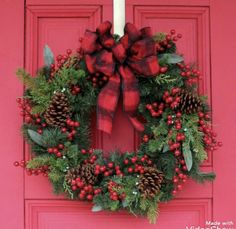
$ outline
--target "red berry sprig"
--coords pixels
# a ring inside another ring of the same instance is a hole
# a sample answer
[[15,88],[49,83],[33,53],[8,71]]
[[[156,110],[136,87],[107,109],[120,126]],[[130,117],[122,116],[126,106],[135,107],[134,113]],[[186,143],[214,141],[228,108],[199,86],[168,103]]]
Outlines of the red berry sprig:
[[47,150],[49,154],[53,154],[57,157],[59,158],[63,156],[62,152],[60,151],[64,149],[64,145],[63,144],[59,144],[57,147],[51,147],[47,149]]
[[29,176],[33,175],[37,176],[41,174],[42,175],[46,177],[48,176],[48,171],[49,173],[50,169],[48,165],[44,165],[37,168],[31,169],[32,168],[27,168],[27,161],[23,160],[20,161],[16,161],[12,164],[17,167],[21,167],[25,169],[27,175]]
[[176,109],[174,108],[179,104],[180,100],[180,97],[175,95],[182,89],[178,88],[174,88],[170,91],[172,92],[166,91],[164,92],[163,97],[162,97],[165,103],[165,106],[169,107],[168,106],[172,109]]
[[90,76],[89,75],[88,80],[92,82],[94,88],[95,87],[102,87],[108,82],[109,78],[109,77],[101,73],[95,73],[97,74],[91,75]]
[[113,181],[109,181],[108,184],[108,190],[110,195],[110,199],[114,201],[120,200],[124,200],[126,196],[126,195],[123,191],[120,195],[117,191],[122,188],[120,185]]
[[211,151],[213,151],[219,149],[217,148],[222,146],[222,142],[218,142],[216,139],[217,135],[213,130],[209,123],[209,121],[211,118],[209,114],[204,114],[203,112],[199,112],[198,114],[199,120],[199,130],[204,133],[203,140],[203,141],[205,145],[206,150]]
[[181,70],[180,75],[186,79],[186,83],[189,85],[196,84],[201,77],[201,72],[197,69],[192,66],[188,65],[190,64],[185,65],[184,63],[178,63],[177,65]]
[[72,141],[77,132],[77,130],[80,126],[80,123],[78,121],[74,121],[70,119],[67,119],[66,121],[67,127],[60,128],[62,129],[60,130],[64,133],[67,133],[67,136],[68,140]]
[[180,192],[183,188],[183,184],[186,183],[187,179],[187,175],[183,173],[179,167],[176,167],[175,170],[176,175],[173,177],[173,181],[174,185],[175,186],[173,191],[172,192],[173,195],[176,195],[179,190]]
[[164,52],[166,49],[170,49],[172,47],[173,43],[178,41],[181,37],[182,39],[182,34],[178,33],[177,35],[176,32],[174,29],[171,29],[169,34],[166,35],[165,39],[156,43],[156,48],[157,52]]
[[151,104],[147,104],[146,107],[150,113],[152,117],[158,117],[162,115],[164,107],[164,103],[159,103],[159,104],[156,102],[155,102]]
[[24,121],[28,124],[32,124],[37,126],[38,127],[37,132],[40,134],[44,133],[43,132],[43,128],[45,128],[47,126],[45,122],[43,122],[43,118],[38,114],[32,114],[32,108],[30,102],[30,100],[26,98],[17,98],[18,107],[21,109],[20,115],[24,117]]

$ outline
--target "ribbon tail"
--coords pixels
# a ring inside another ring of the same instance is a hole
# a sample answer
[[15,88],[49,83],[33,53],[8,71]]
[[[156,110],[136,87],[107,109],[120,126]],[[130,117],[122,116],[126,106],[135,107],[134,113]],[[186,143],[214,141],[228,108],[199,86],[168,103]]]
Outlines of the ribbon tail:
[[111,134],[112,130],[112,126],[113,118],[115,113],[119,98],[120,92],[120,77],[118,73],[115,73],[114,75],[110,77],[109,81],[99,94],[98,98],[97,107],[97,128],[100,130],[109,134]]
[[136,116],[137,114],[137,109],[139,105],[140,100],[140,96],[137,79],[136,78],[129,67],[125,67],[121,66],[119,68],[119,72],[122,78],[122,83],[123,103],[123,108],[126,113],[127,113],[129,119],[136,130],[141,132],[144,131],[144,125],[138,120]]
[[143,124],[135,117],[132,117],[128,115],[128,117],[130,121],[136,130],[140,132],[143,132],[145,128]]

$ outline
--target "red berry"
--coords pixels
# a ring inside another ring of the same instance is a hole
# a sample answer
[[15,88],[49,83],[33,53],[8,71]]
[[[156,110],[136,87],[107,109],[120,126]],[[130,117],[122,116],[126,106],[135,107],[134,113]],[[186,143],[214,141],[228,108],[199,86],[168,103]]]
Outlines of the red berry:
[[105,173],[104,171],[104,176],[107,177],[110,175],[108,171],[106,171]]
[[81,193],[80,192],[79,197],[80,199],[84,199],[85,197],[85,195]]
[[121,175],[122,174],[120,170],[116,170],[116,175]]
[[53,148],[49,148],[47,149],[48,153],[53,153]]
[[134,163],[136,162],[138,158],[137,157],[133,157],[132,159],[131,157],[131,162]]
[[177,34],[178,39],[179,38],[182,38],[182,34]]
[[15,161],[14,163],[14,167],[15,165],[16,167],[20,165],[18,161]]
[[69,56],[72,52],[72,50],[71,49],[67,49],[67,51],[66,51]]
[[203,112],[199,112],[198,114],[199,118],[203,118],[204,117],[204,113]]
[[160,70],[161,73],[165,73],[168,69],[167,67],[161,67]]
[[218,142],[217,144],[220,148],[221,146],[222,148],[223,144],[222,142]]
[[109,164],[108,162],[108,167],[111,168],[113,168],[114,165],[111,161]]
[[81,149],[81,153],[84,154],[86,154],[87,151],[85,149]]
[[101,172],[105,172],[106,171],[106,167],[105,166],[101,166],[100,169]]
[[177,184],[177,188],[178,190],[182,190],[182,185],[179,184],[178,186]]
[[175,191],[174,189],[172,192],[173,195],[176,195],[177,193],[176,189]]
[[175,172],[179,173],[177,172],[179,172],[179,168],[177,167],[175,168]]
[[171,29],[170,32],[173,36],[176,32],[175,29]]
[[128,170],[129,173],[132,173],[133,172],[133,168],[131,167],[129,167]]
[[64,149],[64,145],[63,144],[59,144],[58,147],[60,149]]
[[176,157],[180,156],[181,154],[182,153],[178,150],[177,149],[174,153]]
[[145,157],[142,157],[141,160],[141,162],[145,162],[146,158],[145,160]]
[[129,160],[127,159],[126,160],[125,158],[124,163],[126,166],[129,162]]
[[61,152],[57,152],[56,156],[58,157],[62,157],[62,153]]
[[76,180],[72,180],[71,183],[72,187],[74,185],[76,185]]
[[77,190],[77,186],[74,185],[70,188],[74,191]]
[[60,129],[62,130],[61,131],[64,133],[68,130],[64,127]]
[[77,182],[77,186],[80,188],[83,188],[84,184],[82,181],[78,181],[80,182]]
[[182,168],[184,171],[187,171],[187,166],[184,165]]

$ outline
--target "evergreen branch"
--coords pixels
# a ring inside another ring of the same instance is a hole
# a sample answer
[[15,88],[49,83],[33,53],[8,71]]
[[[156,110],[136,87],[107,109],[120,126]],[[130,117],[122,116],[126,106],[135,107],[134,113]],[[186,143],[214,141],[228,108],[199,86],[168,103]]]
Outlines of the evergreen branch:
[[64,179],[63,186],[63,187],[65,191],[65,193],[67,193],[69,195],[70,199],[74,199],[74,194],[71,189],[70,184],[69,186],[66,180],[67,179]]
[[172,76],[164,74],[162,74],[158,75],[155,79],[155,83],[159,85],[165,84],[169,84],[174,82],[178,79],[172,77]]

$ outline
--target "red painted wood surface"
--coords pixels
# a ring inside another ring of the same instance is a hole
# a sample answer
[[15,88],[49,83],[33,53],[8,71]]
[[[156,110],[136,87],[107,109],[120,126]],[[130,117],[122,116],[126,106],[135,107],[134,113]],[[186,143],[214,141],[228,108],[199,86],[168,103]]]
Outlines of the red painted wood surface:
[[[150,226],[145,219],[133,217],[124,212],[116,213],[103,212],[95,213],[90,212],[90,204],[65,200],[62,196],[53,196],[49,182],[43,177],[28,177],[20,170],[12,166],[13,161],[29,157],[28,148],[23,146],[23,140],[19,131],[22,120],[18,115],[19,111],[14,99],[22,94],[23,88],[14,76],[15,68],[24,66],[33,74],[42,63],[42,51],[45,44],[49,45],[55,54],[63,53],[67,48],[76,48],[78,44],[78,39],[84,32],[85,28],[94,29],[102,20],[112,20],[112,0],[1,0],[0,5],[0,55],[1,97],[0,101],[1,115],[1,138],[0,150],[2,157],[0,178],[2,185],[0,192],[0,228],[7,229],[54,229],[66,228],[70,229],[85,228],[93,229],[108,228],[148,228],[175,228],[179,229],[188,226],[205,226],[205,220],[236,221],[236,214],[234,209],[236,186],[234,162],[236,158],[235,147],[236,126],[234,119],[236,109],[235,100],[236,93],[234,89],[236,81],[234,74],[234,56],[236,52],[235,38],[236,34],[236,28],[229,25],[236,20],[235,8],[236,4],[233,0],[224,1],[216,0],[170,0],[166,1],[158,0],[126,0],[126,20],[135,23],[138,27],[145,26],[152,26],[154,31],[168,31],[173,28],[184,35],[178,43],[178,51],[184,54],[187,61],[193,62],[197,61],[203,74],[200,84],[200,91],[209,94],[213,108],[213,124],[221,139],[224,143],[224,147],[209,156],[209,160],[202,166],[203,170],[209,171],[214,170],[217,174],[217,178],[214,184],[209,183],[202,186],[189,180],[182,193],[178,194],[176,200],[161,206],[161,212],[158,223]],[[138,146],[138,137],[122,112],[121,105],[114,120],[114,131],[110,137],[94,130],[94,146],[107,150],[111,149],[132,150]]]

